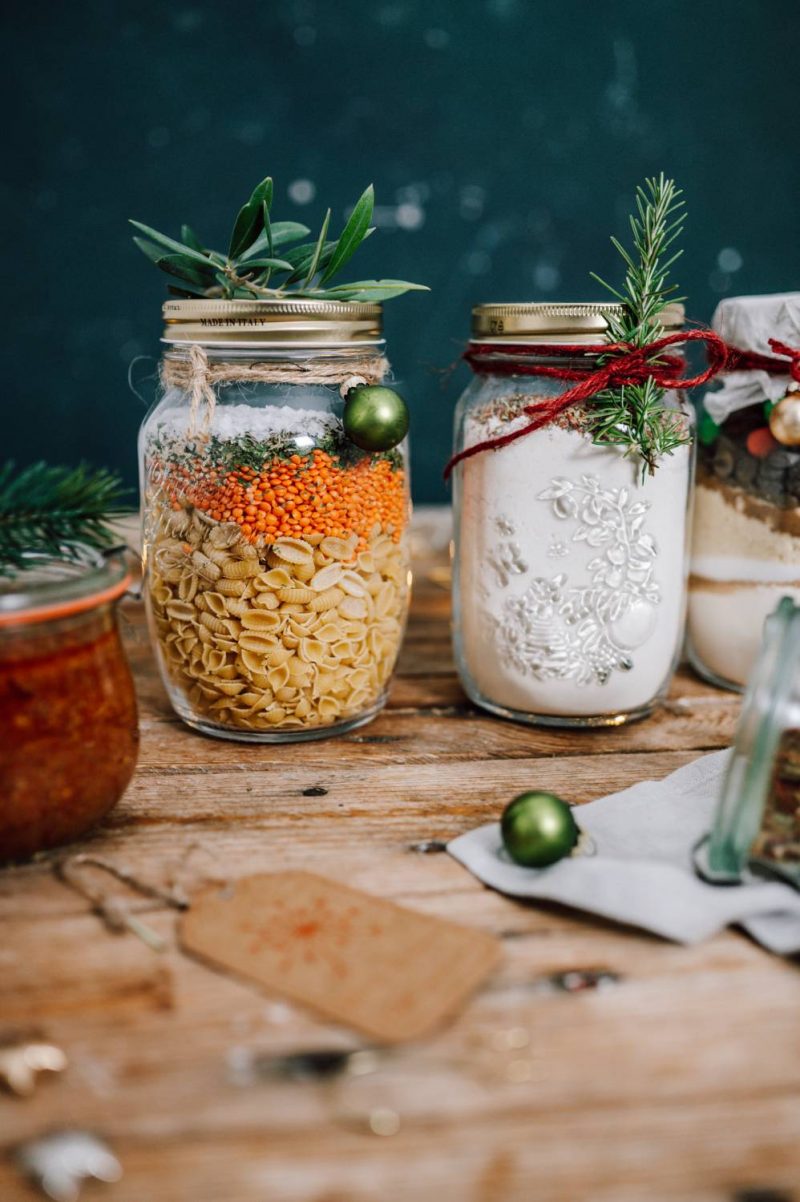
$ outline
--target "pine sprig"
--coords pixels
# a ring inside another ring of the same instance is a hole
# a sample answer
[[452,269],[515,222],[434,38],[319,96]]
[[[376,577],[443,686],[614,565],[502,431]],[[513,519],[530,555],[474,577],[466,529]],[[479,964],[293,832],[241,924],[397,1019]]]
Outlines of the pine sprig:
[[[636,211],[630,217],[633,249],[629,252],[616,238],[610,239],[625,263],[626,273],[622,289],[618,290],[592,272],[592,277],[611,293],[621,307],[620,313],[607,315],[607,340],[645,347],[662,336],[661,314],[666,306],[684,298],[675,296],[677,286],[668,283],[669,272],[683,251],[673,249],[684,228],[685,208],[681,190],[662,174],[657,178],[648,179],[636,191]],[[617,445],[641,457],[643,474],[653,474],[659,460],[690,440],[682,415],[664,405],[664,389],[648,379],[641,383],[602,391],[592,403],[592,433],[595,444]]]
[[31,555],[76,558],[85,547],[103,550],[118,541],[108,523],[130,510],[121,503],[124,492],[118,477],[104,469],[94,470],[83,464],[73,468],[37,463],[17,472],[12,461],[0,466],[0,576],[8,577],[32,565]]
[[171,295],[187,298],[262,299],[304,298],[322,300],[370,302],[384,301],[412,290],[427,290],[426,286],[391,279],[359,281],[346,284],[331,282],[375,228],[370,225],[374,209],[374,192],[371,184],[355,204],[338,239],[327,240],[331,213],[328,209],[318,236],[311,243],[302,241],[310,232],[307,226],[292,221],[272,221],[273,181],[269,176],[258,184],[235,218],[227,254],[206,247],[190,227],[183,224],[180,242],[132,219],[130,223],[139,233],[132,239],[142,252],[175,281],[168,287]]

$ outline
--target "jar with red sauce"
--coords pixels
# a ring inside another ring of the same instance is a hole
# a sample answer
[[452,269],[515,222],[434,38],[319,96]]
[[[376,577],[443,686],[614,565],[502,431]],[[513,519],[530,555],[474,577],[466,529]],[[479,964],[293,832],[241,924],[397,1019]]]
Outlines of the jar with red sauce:
[[117,628],[116,604],[131,582],[122,553],[106,556],[87,550],[75,562],[32,556],[29,568],[0,584],[0,861],[26,858],[41,850],[78,839],[108,813],[118,801],[132,776],[138,752],[137,706],[131,674]]
[[252,742],[282,742],[343,733],[371,719],[383,706],[404,633],[409,590],[407,446],[401,430],[397,445],[364,447],[345,415],[354,392],[388,395],[389,365],[384,355],[381,305],[304,300],[195,300],[167,301],[161,398],[144,421],[140,441],[144,528],[144,588],[153,639],[163,679],[174,709],[187,724],[204,734]]

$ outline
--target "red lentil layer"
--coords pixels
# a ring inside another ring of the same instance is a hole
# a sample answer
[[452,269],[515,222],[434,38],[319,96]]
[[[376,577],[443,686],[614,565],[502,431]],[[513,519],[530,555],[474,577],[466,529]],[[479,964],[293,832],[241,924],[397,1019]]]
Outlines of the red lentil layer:
[[397,542],[406,520],[405,474],[385,460],[372,461],[366,458],[353,466],[344,467],[328,453],[318,449],[309,456],[294,455],[265,464],[261,471],[246,466],[224,473],[197,460],[195,467],[171,467],[169,489],[175,509],[185,500],[220,522],[238,522],[244,535],[252,539],[264,537],[270,542],[281,536],[302,537],[311,533],[344,537],[355,531],[363,544],[376,522],[384,529],[391,527]]
[[0,860],[20,858],[81,836],[116,804],[132,775],[138,752],[137,710],[132,680],[116,628],[96,620],[69,633],[19,632],[0,653]]

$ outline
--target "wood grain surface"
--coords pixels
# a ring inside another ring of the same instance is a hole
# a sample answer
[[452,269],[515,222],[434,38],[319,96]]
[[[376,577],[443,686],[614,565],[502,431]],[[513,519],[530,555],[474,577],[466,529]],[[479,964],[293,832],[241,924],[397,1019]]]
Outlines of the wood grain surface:
[[[520,904],[487,891],[446,855],[417,850],[417,845],[454,836],[492,817],[522,787],[547,787],[579,802],[669,771],[731,739],[740,703],[681,671],[660,713],[630,728],[583,732],[527,729],[481,714],[467,703],[454,673],[449,644],[449,599],[439,562],[418,562],[411,624],[388,708],[371,725],[339,740],[300,745],[254,747],[203,739],[182,726],[169,709],[150,656],[139,603],[125,603],[124,626],[141,702],[142,749],[138,771],[123,801],[102,828],[77,848],[113,860],[149,881],[186,887],[279,869],[310,869],[422,911],[491,932],[503,941],[500,965],[460,1015],[431,1039],[358,1057],[349,1071],[309,1080],[276,1074],[274,1058],[300,1052],[364,1049],[358,1036],[181,955],[175,943],[176,912],[130,895],[138,916],[167,940],[159,955],[131,934],[110,934],[82,897],[54,877],[51,858],[0,873],[0,1038],[36,1031],[63,1046],[71,1061],[64,1075],[43,1080],[29,1100],[0,1096],[0,1200],[18,1202],[38,1196],[17,1176],[13,1147],[57,1127],[87,1127],[107,1140],[124,1165],[121,1183],[85,1187],[85,1202],[470,1202],[787,1202],[800,1199],[800,979],[797,965],[771,956],[732,930],[699,947],[684,948],[551,906]],[[600,969],[612,978],[600,988],[565,993],[559,974]]]

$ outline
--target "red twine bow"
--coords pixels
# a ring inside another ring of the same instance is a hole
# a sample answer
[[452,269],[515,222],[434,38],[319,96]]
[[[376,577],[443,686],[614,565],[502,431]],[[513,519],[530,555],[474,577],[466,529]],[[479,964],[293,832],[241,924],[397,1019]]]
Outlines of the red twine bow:
[[771,374],[789,374],[795,381],[800,382],[800,347],[791,347],[775,339],[769,339],[769,345],[775,353],[775,357],[728,346],[728,359],[725,367],[726,371],[761,370]]
[[[463,357],[477,373],[505,376],[534,376],[579,382],[557,396],[544,398],[524,407],[521,412],[531,416],[531,422],[508,433],[483,440],[454,455],[447,464],[444,475],[447,480],[457,464],[487,450],[496,450],[550,423],[567,408],[608,388],[619,388],[652,379],[658,387],[673,390],[694,388],[707,382],[726,365],[728,350],[722,338],[711,330],[699,329],[667,335],[642,348],[634,347],[625,342],[590,345],[526,345],[472,344]],[[708,367],[695,377],[680,378],[686,363],[681,356],[660,354],[668,346],[701,340],[707,347]],[[576,366],[553,366],[535,362],[519,362],[519,359],[544,357],[579,358],[586,355],[613,355],[603,364],[592,369]]]

